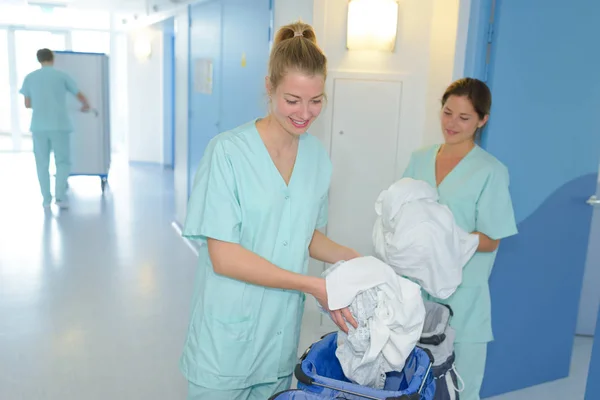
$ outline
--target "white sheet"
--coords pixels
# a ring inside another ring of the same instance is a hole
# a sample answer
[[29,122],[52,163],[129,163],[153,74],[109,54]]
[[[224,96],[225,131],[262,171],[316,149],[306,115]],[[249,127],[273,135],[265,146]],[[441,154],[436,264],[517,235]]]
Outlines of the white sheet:
[[414,348],[422,332],[425,315],[425,309],[418,285],[396,274],[391,267],[374,257],[363,257],[339,263],[327,270],[325,274],[329,308],[333,310],[348,307],[359,324],[358,330],[350,326],[348,335],[338,332],[338,347],[336,353],[346,377],[359,384],[381,389],[385,382],[385,373],[392,371],[401,371],[407,358]]
[[467,233],[456,224],[452,213],[448,207],[439,203],[437,191],[426,182],[404,177],[381,193],[375,205],[375,210],[378,216],[373,230],[373,242],[376,256],[394,268],[397,273],[418,282],[425,291],[436,298],[445,299],[451,296],[462,281],[462,269],[474,254],[479,244],[479,235]]

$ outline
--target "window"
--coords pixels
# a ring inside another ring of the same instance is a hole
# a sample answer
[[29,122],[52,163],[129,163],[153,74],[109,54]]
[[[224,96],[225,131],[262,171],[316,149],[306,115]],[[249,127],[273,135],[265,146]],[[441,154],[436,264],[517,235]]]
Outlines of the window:
[[8,54],[8,35],[6,30],[0,30],[0,54],[5,55],[0,58],[0,135],[5,136],[11,134],[11,97],[10,84],[9,61],[7,56]]
[[47,6],[43,7],[27,5],[0,5],[0,24],[13,25],[54,27],[80,29],[89,29],[110,30],[111,17],[110,12],[94,10],[86,10]]

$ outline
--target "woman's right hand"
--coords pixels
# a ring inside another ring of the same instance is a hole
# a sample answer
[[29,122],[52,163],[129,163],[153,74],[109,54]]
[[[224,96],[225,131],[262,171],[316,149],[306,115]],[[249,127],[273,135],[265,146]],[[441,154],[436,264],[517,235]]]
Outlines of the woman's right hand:
[[319,303],[323,309],[327,311],[334,322],[344,333],[348,333],[349,328],[348,327],[347,322],[351,324],[355,329],[359,326],[348,308],[344,308],[339,310],[330,310],[328,304],[328,298],[326,288],[326,281],[322,278],[317,278],[318,280],[312,293],[311,293]]

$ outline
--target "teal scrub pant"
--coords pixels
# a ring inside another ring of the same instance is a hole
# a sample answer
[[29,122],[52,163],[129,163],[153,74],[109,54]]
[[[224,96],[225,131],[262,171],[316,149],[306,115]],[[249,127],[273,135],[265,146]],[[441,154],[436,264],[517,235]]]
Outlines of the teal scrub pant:
[[70,174],[71,165],[70,150],[70,132],[66,131],[37,131],[32,133],[34,154],[36,163],[37,173],[44,205],[50,205],[52,198],[50,190],[50,181],[49,170],[50,152],[53,151],[54,155],[56,168],[55,195],[56,201],[64,201],[67,188],[67,180]]
[[188,400],[266,400],[275,394],[289,389],[292,381],[292,375],[286,377],[280,378],[277,382],[273,383],[256,385],[248,388],[233,390],[227,389],[219,390],[204,388],[189,382]]
[[455,343],[455,353],[456,357],[455,364],[457,372],[464,382],[464,390],[460,394],[460,400],[480,400],[480,390],[482,385],[486,363],[487,351],[487,343]]

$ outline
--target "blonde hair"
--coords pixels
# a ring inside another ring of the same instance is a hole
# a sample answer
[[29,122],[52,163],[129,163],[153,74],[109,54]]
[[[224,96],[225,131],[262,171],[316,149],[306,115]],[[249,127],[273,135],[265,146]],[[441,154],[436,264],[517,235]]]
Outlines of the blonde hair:
[[295,70],[310,76],[321,75],[326,79],[327,71],[327,58],[317,44],[316,35],[313,29],[310,25],[300,22],[297,22],[281,27],[278,31],[275,37],[274,45],[270,55],[269,66],[269,79],[273,90],[275,90],[285,75],[290,70]]

